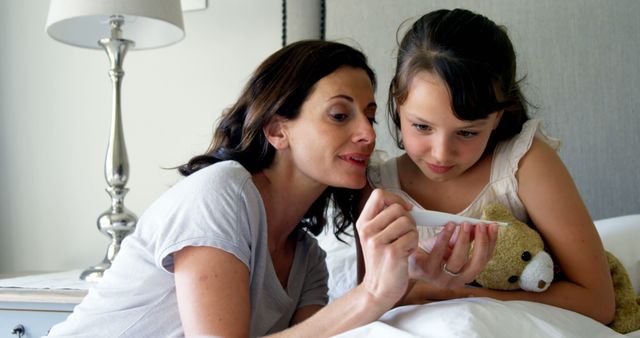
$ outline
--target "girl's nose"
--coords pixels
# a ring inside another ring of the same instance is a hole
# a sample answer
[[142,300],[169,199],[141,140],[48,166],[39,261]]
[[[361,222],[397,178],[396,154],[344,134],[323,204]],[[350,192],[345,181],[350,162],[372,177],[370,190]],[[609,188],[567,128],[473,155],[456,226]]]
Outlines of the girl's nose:
[[453,146],[447,136],[445,135],[434,137],[432,145],[431,151],[433,158],[437,160],[441,163],[447,163],[451,156],[453,152]]

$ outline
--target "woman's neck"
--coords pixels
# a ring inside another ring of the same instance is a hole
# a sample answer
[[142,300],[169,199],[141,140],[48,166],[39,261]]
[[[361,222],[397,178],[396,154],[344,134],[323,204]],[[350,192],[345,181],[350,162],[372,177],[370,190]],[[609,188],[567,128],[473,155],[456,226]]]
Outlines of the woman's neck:
[[312,183],[296,174],[295,170],[285,167],[274,162],[273,166],[251,176],[261,195],[265,208],[268,226],[269,247],[270,251],[277,251],[285,246],[290,235],[296,228],[312,204],[322,193],[327,187],[320,184]]

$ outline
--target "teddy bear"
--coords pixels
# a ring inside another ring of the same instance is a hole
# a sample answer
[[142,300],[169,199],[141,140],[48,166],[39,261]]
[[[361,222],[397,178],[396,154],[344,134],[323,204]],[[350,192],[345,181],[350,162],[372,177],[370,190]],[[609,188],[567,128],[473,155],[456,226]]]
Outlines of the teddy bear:
[[[498,221],[510,223],[506,226],[500,226],[498,232],[498,238],[493,255],[483,271],[477,277],[475,282],[482,287],[499,290],[514,290],[521,289],[526,291],[541,292],[545,291],[553,281],[554,269],[552,258],[545,250],[543,240],[538,232],[514,217],[506,207],[494,203],[483,207],[482,220]],[[626,333],[640,329],[640,298],[636,295],[628,274],[620,261],[610,251],[606,253],[614,286],[615,300],[615,314],[613,322],[609,324],[612,329],[621,333]]]
[[514,217],[507,208],[499,204],[489,204],[483,208],[482,220],[499,221],[509,223],[509,226],[500,226],[498,232],[498,240],[492,257],[483,270],[477,277],[475,281],[480,285],[487,288],[502,290],[513,290],[520,289],[535,292],[544,292],[552,282],[554,274],[554,268],[552,258],[545,250],[543,241],[538,232]]

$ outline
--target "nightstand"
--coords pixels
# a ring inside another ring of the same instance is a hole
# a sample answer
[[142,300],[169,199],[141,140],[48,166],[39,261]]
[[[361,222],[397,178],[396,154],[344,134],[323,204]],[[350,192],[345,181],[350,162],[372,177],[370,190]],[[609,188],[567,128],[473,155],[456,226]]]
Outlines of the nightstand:
[[0,337],[11,337],[34,338],[46,335],[52,326],[65,320],[72,311],[75,305],[79,304],[86,294],[88,289],[93,283],[86,282],[79,280],[80,270],[58,273],[31,275],[7,279],[0,279]]

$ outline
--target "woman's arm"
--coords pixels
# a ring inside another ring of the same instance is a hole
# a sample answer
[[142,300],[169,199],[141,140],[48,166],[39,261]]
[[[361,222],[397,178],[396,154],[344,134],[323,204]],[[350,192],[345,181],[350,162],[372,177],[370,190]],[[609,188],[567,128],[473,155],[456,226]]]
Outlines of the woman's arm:
[[[364,277],[365,271],[364,259],[362,251],[362,247],[360,241],[358,232],[357,227],[354,227],[354,235],[356,250],[356,262],[357,280],[357,284],[361,283]],[[363,188],[360,203],[359,201],[358,211],[360,214],[363,209],[366,202],[369,198],[373,190],[368,184]]]
[[180,315],[185,336],[211,335],[227,337],[248,337],[250,328],[249,271],[246,265],[233,255],[222,250],[210,247],[186,247],[173,254],[177,298]]
[[289,329],[273,335],[277,337],[331,336],[369,323],[377,319],[388,310],[403,296],[408,284],[408,257],[417,247],[417,232],[414,223],[407,213],[411,206],[396,195],[375,189],[366,203],[356,224],[361,239],[363,258],[366,269],[363,282],[343,296],[324,307],[312,316]]
[[[299,309],[292,319],[293,327],[274,335],[282,337],[319,336],[331,336],[372,322],[393,306],[404,295],[408,282],[408,257],[417,247],[417,232],[414,223],[407,213],[411,206],[395,195],[378,190],[373,192],[356,224],[361,235],[364,260],[368,268],[363,282],[345,295],[321,309],[317,306],[309,306]],[[234,256],[221,250],[208,247],[188,247],[174,253],[176,287],[181,320],[186,336],[207,335],[230,337],[245,337],[249,335],[250,321],[249,272],[246,266]]]
[[[496,224],[487,225],[483,224],[464,224],[457,228],[462,229],[456,233],[454,224],[448,224],[438,235],[433,242],[428,253],[419,248],[410,256],[410,281],[404,296],[396,305],[424,303],[427,295],[420,287],[413,286],[423,284],[428,285],[429,290],[433,288],[450,293],[450,289],[459,288],[470,282],[479,274],[490,259],[497,240],[498,228]],[[366,271],[360,239],[356,228],[355,236],[357,257],[357,282],[361,282]],[[445,263],[457,272],[458,276],[453,276],[444,272],[443,267]],[[367,186],[362,194],[365,202],[371,192],[371,188]],[[472,242],[474,242],[472,259],[468,260],[468,253]]]

